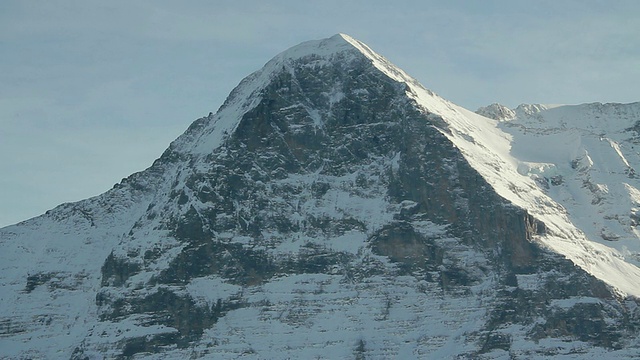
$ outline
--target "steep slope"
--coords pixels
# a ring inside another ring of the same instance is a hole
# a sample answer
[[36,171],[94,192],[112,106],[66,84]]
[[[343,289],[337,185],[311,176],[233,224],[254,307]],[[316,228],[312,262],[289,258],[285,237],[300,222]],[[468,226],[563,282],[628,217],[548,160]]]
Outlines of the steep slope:
[[605,104],[596,103],[573,106],[523,105],[512,111],[513,116],[500,124],[500,128],[512,136],[510,154],[517,159],[519,173],[532,179],[550,197],[565,208],[572,223],[582,230],[589,239],[616,251],[617,256],[634,265],[640,264],[640,239],[638,229],[639,184],[635,170],[640,164],[638,153],[634,148],[638,142],[638,124],[640,120],[640,104]]
[[[518,161],[509,154],[511,137],[500,130],[498,122],[471,113],[438,97],[360,42],[343,34],[328,39],[303,43],[279,55],[240,83],[217,113],[195,121],[149,169],[128,178],[103,195],[74,204],[63,205],[38,218],[0,230],[2,249],[0,355],[12,358],[45,358],[52,354],[73,358],[350,358],[524,358],[605,356],[612,359],[639,356],[637,300],[633,297],[638,269],[591,243],[569,220],[563,210],[528,177],[517,173]],[[627,273],[626,283],[615,278]]]
[[[638,208],[640,201],[636,170],[640,165],[640,158],[636,149],[640,118],[640,104],[595,104],[563,106],[528,113],[520,109],[517,121],[505,125],[505,130],[514,134],[514,151],[526,162],[542,165],[545,173],[538,174],[541,183],[553,198],[569,210],[572,220],[594,240],[619,250],[627,260],[636,265],[640,264],[640,239],[638,229]],[[546,146],[536,152],[526,150],[528,143],[522,139],[524,131],[529,131],[529,137]],[[544,184],[544,176],[556,178],[554,183]],[[525,151],[530,156],[524,157]]]

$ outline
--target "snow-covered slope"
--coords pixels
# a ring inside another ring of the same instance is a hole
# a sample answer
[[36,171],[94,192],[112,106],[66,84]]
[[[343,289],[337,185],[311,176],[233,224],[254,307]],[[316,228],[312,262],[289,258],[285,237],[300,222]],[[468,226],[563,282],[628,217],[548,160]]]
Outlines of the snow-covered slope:
[[[598,244],[590,252],[625,261],[636,266],[640,265],[640,233],[638,229],[639,181],[634,170],[640,166],[639,152],[634,147],[638,145],[638,125],[640,121],[640,103],[626,104],[606,104],[595,103],[572,106],[546,105],[522,105],[514,110],[514,117],[500,123],[498,127],[511,137],[509,154],[517,160],[518,174],[531,178],[543,193],[565,209],[569,220],[586,235],[590,241]],[[622,274],[605,270],[590,270],[601,277],[637,296],[639,287],[635,276],[627,273],[636,269],[625,265]],[[571,259],[576,250],[569,248],[565,254]],[[593,269],[598,266],[587,262],[580,266]],[[627,285],[619,285],[618,280],[628,281]]]
[[[558,166],[566,168],[574,165],[584,157],[576,158],[576,152],[580,151],[580,140],[566,135],[572,132],[557,132],[560,136],[547,135],[545,141],[531,134],[525,126],[519,138],[516,132],[504,131],[497,121],[479,116],[452,104],[448,107],[437,108],[430,103],[428,94],[417,95],[417,102],[442,116],[449,125],[451,131],[450,138],[461,150],[472,166],[479,171],[500,195],[528,211],[547,226],[547,234],[534,239],[572,260],[575,264],[627,294],[640,296],[640,270],[633,259],[624,257],[632,246],[637,250],[638,240],[636,235],[630,242],[614,246],[602,243],[593,228],[598,223],[606,222],[608,217],[616,218],[615,223],[625,222],[625,218],[615,213],[606,214],[601,209],[593,211],[586,210],[587,202],[578,203],[570,217],[562,206],[575,199],[571,194],[560,197],[555,192],[550,196],[544,186],[539,186],[537,171],[546,172],[548,183],[561,181],[545,161],[553,159]],[[635,211],[633,200],[637,190],[624,179],[610,177],[603,187],[590,186],[587,178],[582,178],[582,184],[573,183],[569,191],[588,188],[590,192],[601,192],[608,180],[614,187],[621,188],[618,194],[626,192],[627,206],[625,217],[629,220],[629,214]],[[608,154],[609,158],[617,159],[619,175],[631,173],[631,168],[615,142],[609,142],[615,156]],[[635,227],[627,220],[627,233],[635,233]],[[519,108],[517,114],[527,113],[532,107]],[[599,233],[609,234],[611,230],[605,226]],[[553,128],[540,130],[543,134],[554,132]],[[580,209],[585,209],[590,215],[588,221]],[[628,129],[631,119],[620,124]],[[610,165],[605,159],[601,159],[604,168]],[[580,122],[581,116],[574,117],[574,122]],[[519,124],[518,120],[504,124]],[[590,221],[595,222],[590,226],[586,226]],[[611,173],[605,169],[604,174]]]
[[[530,133],[543,134],[549,128],[537,115],[558,110],[533,105],[512,111],[494,104],[482,114],[498,114],[505,123],[478,115],[442,99],[362,43],[342,33],[327,39],[303,43],[282,53],[240,83],[216,114],[196,120],[149,169],[131,176],[103,195],[73,204],[65,204],[37,218],[0,230],[0,358],[111,358],[452,358],[631,358],[640,355],[637,330],[640,326],[637,300],[640,271],[623,252],[593,238],[593,229],[580,223],[558,190],[569,178],[554,152],[523,150]],[[596,160],[579,151],[568,155],[576,181],[590,173],[596,188],[605,182],[594,172]],[[603,136],[628,170],[636,166],[625,145],[612,134]],[[631,180],[617,188],[637,193]],[[628,111],[631,126],[635,126],[634,112]],[[567,117],[556,115],[558,125]]]

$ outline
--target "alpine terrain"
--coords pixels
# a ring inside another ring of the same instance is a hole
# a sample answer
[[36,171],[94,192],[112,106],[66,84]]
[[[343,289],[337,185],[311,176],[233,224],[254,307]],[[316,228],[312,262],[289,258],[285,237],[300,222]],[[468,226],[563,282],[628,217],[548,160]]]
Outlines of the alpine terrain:
[[260,70],[243,79],[216,113],[196,120],[147,170],[129,176],[104,194],[75,203],[63,204],[43,215],[0,230],[0,357],[10,359],[174,359],[183,358],[240,359],[627,359],[640,357],[640,178],[640,104],[589,104],[574,106],[522,105],[512,110],[496,103],[473,113],[439,97],[359,41],[341,33],[327,39],[302,43],[276,56]]

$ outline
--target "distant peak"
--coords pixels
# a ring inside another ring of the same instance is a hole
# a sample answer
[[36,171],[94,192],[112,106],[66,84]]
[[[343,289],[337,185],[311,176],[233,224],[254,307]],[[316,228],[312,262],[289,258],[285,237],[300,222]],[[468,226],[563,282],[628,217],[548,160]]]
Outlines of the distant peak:
[[548,109],[549,107],[543,104],[520,104],[515,110],[516,114],[519,116],[530,116]]
[[479,108],[476,113],[485,117],[500,121],[512,120],[516,117],[516,113],[512,110],[501,104],[497,103],[494,103],[488,106]]

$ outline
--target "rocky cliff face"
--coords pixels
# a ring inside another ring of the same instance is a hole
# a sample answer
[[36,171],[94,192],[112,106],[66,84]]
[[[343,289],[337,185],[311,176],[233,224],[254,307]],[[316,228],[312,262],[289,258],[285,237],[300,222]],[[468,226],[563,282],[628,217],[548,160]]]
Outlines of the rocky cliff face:
[[[41,217],[0,231],[7,262],[3,262],[3,300],[0,354],[10,357],[45,357],[53,351],[74,359],[113,358],[456,358],[541,358],[550,356],[572,358],[602,354],[622,358],[637,355],[637,298],[625,295],[538,241],[550,231],[544,221],[502,196],[450,137],[459,131],[441,111],[431,110],[415,99],[418,84],[360,42],[341,34],[328,39],[302,44],[282,54],[240,84],[217,114],[197,120],[149,169],[128,178],[100,197],[57,208]],[[15,257],[35,261],[36,267],[22,265]],[[433,95],[440,107],[450,105]],[[68,308],[71,299],[78,309]]]

